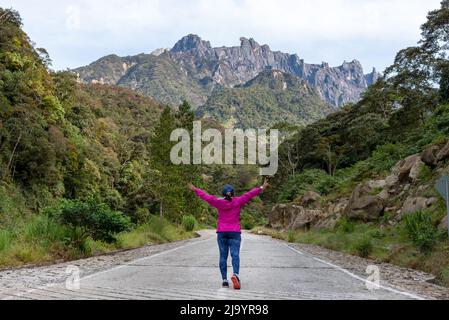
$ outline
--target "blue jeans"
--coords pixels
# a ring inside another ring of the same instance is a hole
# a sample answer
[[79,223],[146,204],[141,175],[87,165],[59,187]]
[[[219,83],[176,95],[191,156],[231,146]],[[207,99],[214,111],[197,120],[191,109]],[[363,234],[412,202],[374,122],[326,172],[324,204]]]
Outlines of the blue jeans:
[[237,232],[223,232],[221,233],[217,233],[217,240],[220,254],[220,258],[219,263],[221,275],[223,280],[227,279],[227,262],[228,256],[230,251],[232,259],[233,274],[239,274],[240,262],[239,253],[240,255],[241,233]]

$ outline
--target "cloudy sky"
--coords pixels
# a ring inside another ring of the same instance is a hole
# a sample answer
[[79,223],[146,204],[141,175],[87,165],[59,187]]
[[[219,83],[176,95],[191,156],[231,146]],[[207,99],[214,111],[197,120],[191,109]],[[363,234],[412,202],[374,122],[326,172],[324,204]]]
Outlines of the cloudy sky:
[[440,0],[213,0],[42,0],[0,0],[0,7],[17,9],[22,15],[25,30],[38,47],[47,48],[53,60],[53,68],[57,70],[85,65],[107,54],[132,55],[144,52],[148,53],[157,48],[171,48],[178,39],[187,34],[194,33],[211,42],[212,46],[239,45],[240,36],[253,38],[261,44],[268,44],[272,49],[297,54],[310,63],[328,62],[332,65],[340,65],[343,61],[360,60],[368,72],[374,66],[381,71],[393,61],[395,53],[402,48],[413,45],[420,39],[419,27],[425,20],[427,12],[439,7]]

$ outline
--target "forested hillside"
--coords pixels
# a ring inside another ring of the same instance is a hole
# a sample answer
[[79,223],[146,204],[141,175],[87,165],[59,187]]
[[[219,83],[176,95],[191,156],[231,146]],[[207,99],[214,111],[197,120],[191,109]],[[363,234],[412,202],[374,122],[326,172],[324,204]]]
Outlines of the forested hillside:
[[318,92],[305,81],[295,76],[277,70],[267,69],[244,85],[231,88],[224,88],[216,89],[208,99],[206,103],[197,110],[197,114],[201,117],[210,117],[227,126],[241,128],[267,128],[279,123],[284,122],[294,125],[305,125],[320,119],[334,111],[332,107],[323,102]]
[[254,170],[210,166],[202,170],[187,166],[177,167],[170,165],[169,154],[172,144],[168,143],[171,131],[175,128],[192,126],[194,116],[187,102],[178,108],[163,106],[152,98],[140,96],[133,91],[115,86],[95,84],[83,85],[76,83],[76,75],[66,72],[53,73],[48,69],[51,61],[44,49],[34,48],[26,34],[21,30],[21,19],[18,12],[0,9],[0,266],[18,265],[30,262],[52,261],[58,257],[71,258],[114,249],[132,247],[152,242],[168,241],[190,236],[197,220],[204,224],[214,223],[213,212],[196,199],[186,188],[187,181],[192,181],[215,192],[219,190],[213,175],[244,188],[254,182]]

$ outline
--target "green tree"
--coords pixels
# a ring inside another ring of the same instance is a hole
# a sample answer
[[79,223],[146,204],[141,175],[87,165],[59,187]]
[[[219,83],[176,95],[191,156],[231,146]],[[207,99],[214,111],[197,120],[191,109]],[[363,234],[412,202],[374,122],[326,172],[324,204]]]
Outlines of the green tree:
[[164,109],[161,115],[159,123],[156,127],[150,145],[151,165],[156,171],[156,173],[152,185],[153,191],[159,202],[160,215],[163,216],[166,214],[170,217],[175,217],[180,206],[179,201],[179,192],[184,186],[180,186],[178,171],[170,159],[170,152],[173,144],[170,140],[171,133],[176,127],[175,117],[171,108],[167,106]]

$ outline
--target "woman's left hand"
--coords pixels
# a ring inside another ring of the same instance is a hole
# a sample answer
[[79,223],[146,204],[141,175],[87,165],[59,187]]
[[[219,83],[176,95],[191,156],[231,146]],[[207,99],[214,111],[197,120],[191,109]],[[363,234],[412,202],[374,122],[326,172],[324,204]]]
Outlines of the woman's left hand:
[[189,184],[187,185],[190,190],[193,191],[195,190],[195,186],[191,183],[187,183]]
[[269,182],[268,178],[265,178],[264,182],[262,186],[262,190],[263,188],[264,190],[269,186]]

